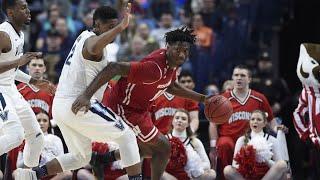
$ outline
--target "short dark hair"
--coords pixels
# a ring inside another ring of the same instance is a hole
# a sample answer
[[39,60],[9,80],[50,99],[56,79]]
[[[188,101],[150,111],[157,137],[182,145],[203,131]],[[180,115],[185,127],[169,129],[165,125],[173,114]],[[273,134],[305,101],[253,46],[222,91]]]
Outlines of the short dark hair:
[[179,80],[183,77],[191,77],[193,79],[192,73],[190,71],[184,70],[182,71],[181,71],[178,77],[178,81],[181,81]]
[[234,69],[238,68],[236,69],[243,69],[247,70],[249,78],[250,77],[252,77],[252,73],[250,69],[247,65],[241,64],[240,65],[236,65],[234,68]]
[[180,41],[185,42],[187,42],[191,44],[194,44],[196,40],[196,36],[197,35],[193,34],[193,29],[191,29],[185,26],[181,27],[174,30],[170,31],[166,33],[165,32],[165,37],[166,43],[170,44],[176,42]]
[[98,19],[104,22],[105,22],[111,19],[116,19],[118,18],[118,14],[116,10],[113,8],[109,6],[102,6],[98,8],[97,8],[94,13],[93,16],[93,21],[97,20]]
[[2,7],[2,11],[6,14],[7,14],[6,10],[10,8],[13,8],[16,4],[16,0],[2,0],[2,5],[1,3]]

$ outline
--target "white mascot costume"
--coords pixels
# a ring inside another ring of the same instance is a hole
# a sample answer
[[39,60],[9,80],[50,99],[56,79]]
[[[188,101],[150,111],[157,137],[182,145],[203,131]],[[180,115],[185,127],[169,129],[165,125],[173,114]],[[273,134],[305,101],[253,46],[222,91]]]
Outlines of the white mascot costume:
[[304,141],[309,138],[316,147],[320,149],[320,44],[305,43],[300,45],[300,53],[297,68],[297,74],[299,78],[302,83],[303,87],[299,100],[299,104],[294,113],[294,122],[295,128],[298,133],[300,138]]

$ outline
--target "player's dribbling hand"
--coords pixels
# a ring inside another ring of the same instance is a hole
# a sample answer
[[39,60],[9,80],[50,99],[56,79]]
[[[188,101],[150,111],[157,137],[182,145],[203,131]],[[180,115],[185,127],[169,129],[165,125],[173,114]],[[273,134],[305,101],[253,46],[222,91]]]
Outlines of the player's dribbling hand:
[[88,109],[89,111],[91,105],[90,102],[90,98],[89,98],[86,96],[82,94],[74,101],[74,102],[71,109],[74,114],[76,114],[80,111],[83,111],[84,113],[88,112]]
[[36,59],[42,57],[42,53],[40,52],[26,52],[26,53],[22,55],[19,59],[18,64],[18,66],[22,66],[26,64],[33,59]]
[[52,95],[54,95],[56,90],[56,88],[50,81],[43,79],[36,79],[32,78],[29,83],[37,87],[37,88],[42,90]]
[[128,3],[126,8],[124,8],[124,13],[123,11],[124,16],[122,20],[120,25],[122,29],[123,30],[127,28],[129,24],[131,17],[131,3]]

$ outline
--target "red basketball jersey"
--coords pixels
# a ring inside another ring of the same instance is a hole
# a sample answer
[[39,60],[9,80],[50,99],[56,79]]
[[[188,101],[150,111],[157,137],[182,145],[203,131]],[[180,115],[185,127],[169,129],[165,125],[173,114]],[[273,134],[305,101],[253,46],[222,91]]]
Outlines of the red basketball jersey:
[[159,130],[161,133],[166,134],[169,132],[174,114],[177,108],[178,109],[184,109],[188,111],[199,111],[198,102],[176,96],[170,94],[166,92],[162,95],[157,99],[156,99],[151,107],[150,112],[151,112],[153,117],[153,121],[155,125]]
[[51,119],[51,111],[53,99],[54,97],[46,92],[42,90],[39,90],[35,88],[32,88],[28,85],[24,83],[19,83],[21,84],[18,84],[17,88],[21,94],[28,102],[32,108],[35,113],[41,112],[39,111],[41,110],[47,112]]
[[169,68],[166,58],[166,49],[160,49],[153,52],[140,61],[131,63],[130,71],[127,77],[120,78],[118,82],[111,88],[107,94],[104,99],[106,104],[116,111],[117,108],[116,105],[121,105],[124,109],[128,108],[137,112],[141,112],[148,111],[150,104],[156,99],[163,94],[169,85],[175,81],[176,77],[176,68],[172,69]]
[[233,113],[228,122],[219,126],[218,125],[218,130],[219,136],[229,136],[236,140],[246,132],[246,131],[249,127],[249,121],[251,116],[251,112],[255,110],[260,110],[264,111],[268,113],[268,121],[271,121],[273,118],[273,113],[268,101],[264,95],[258,92],[250,89],[244,101],[242,103],[236,96],[233,92],[233,91],[223,93],[222,95],[229,99],[232,104],[233,109]]

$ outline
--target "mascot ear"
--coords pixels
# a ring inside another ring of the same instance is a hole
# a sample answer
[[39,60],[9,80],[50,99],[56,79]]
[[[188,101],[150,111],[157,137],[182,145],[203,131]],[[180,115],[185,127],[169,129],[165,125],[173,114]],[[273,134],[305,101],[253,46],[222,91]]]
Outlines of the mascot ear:
[[302,58],[308,57],[309,55],[305,46],[305,44],[301,44],[300,47],[300,52],[299,59]]

